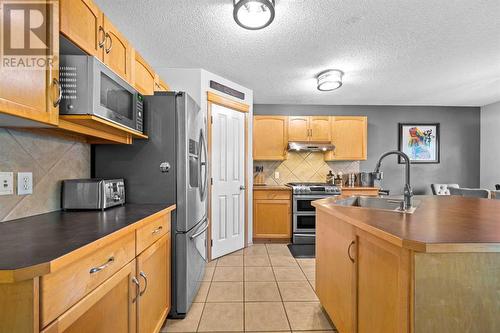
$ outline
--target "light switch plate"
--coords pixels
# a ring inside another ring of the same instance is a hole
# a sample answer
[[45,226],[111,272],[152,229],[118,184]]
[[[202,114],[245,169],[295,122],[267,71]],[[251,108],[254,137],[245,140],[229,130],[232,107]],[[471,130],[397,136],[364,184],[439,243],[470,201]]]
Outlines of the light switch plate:
[[13,193],[13,172],[0,172],[0,195],[12,195]]
[[18,189],[17,194],[19,195],[23,195],[32,194],[33,192],[33,180],[32,173],[30,172],[20,172],[18,173],[17,182],[18,180],[17,185]]
[[280,173],[277,171],[275,171],[274,176],[275,179],[279,179],[280,177]]

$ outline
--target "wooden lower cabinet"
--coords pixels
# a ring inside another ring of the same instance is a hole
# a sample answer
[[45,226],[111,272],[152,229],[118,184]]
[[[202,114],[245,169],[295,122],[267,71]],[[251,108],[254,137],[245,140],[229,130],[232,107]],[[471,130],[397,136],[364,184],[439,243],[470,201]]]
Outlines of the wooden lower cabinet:
[[170,309],[170,235],[169,233],[147,249],[137,257],[137,268],[138,276],[141,286],[138,302],[138,310],[137,321],[138,333],[150,333],[159,331]]
[[[334,322],[337,329],[341,332],[354,332],[356,325],[356,265],[351,259],[353,254],[348,253],[349,249],[354,251],[355,234],[354,228],[350,225],[336,221],[331,221],[331,223],[317,223],[316,236],[316,244],[322,244],[316,248],[316,292],[323,306]],[[317,215],[317,219],[324,219],[329,217],[323,212],[318,210]]]
[[131,333],[136,332],[136,316],[137,288],[133,281],[136,277],[135,259],[127,265],[62,315],[54,322],[41,332],[46,333],[77,333],[86,332],[101,333],[118,332]]
[[290,191],[270,191],[268,192],[259,190],[254,192],[253,214],[254,218],[253,231],[253,239],[256,240],[263,239],[261,240],[269,239],[282,240],[287,241],[291,239],[292,230],[291,209],[291,195]]
[[317,214],[316,249],[316,291],[322,305],[334,323],[340,333],[366,333],[381,332],[385,333],[410,332],[410,252],[371,235],[318,209]]

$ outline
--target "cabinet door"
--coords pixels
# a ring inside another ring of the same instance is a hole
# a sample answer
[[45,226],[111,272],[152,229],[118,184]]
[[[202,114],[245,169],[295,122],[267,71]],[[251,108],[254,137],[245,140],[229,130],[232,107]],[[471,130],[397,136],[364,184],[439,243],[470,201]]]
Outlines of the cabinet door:
[[167,83],[166,83],[160,78],[158,74],[156,74],[155,79],[155,86],[154,91],[160,91],[158,92],[169,91],[170,89],[170,88]]
[[367,160],[367,117],[362,117],[336,116],[332,118],[331,134],[332,138],[331,141],[335,146],[335,150],[332,152],[328,152],[325,156],[326,160]]
[[329,116],[310,116],[310,141],[321,142],[329,142],[331,139],[331,125]]
[[310,134],[310,130],[309,123],[310,117],[294,116],[289,116],[288,119],[288,127],[289,141],[309,141]]
[[135,88],[141,93],[146,95],[150,95],[154,94],[155,88],[155,73],[152,67],[141,57],[139,53],[134,50],[131,52],[134,54],[133,58],[132,81]]
[[105,36],[103,24],[103,14],[91,0],[60,0],[60,32],[86,52],[102,60],[104,40]]
[[287,117],[281,116],[255,116],[253,126],[253,160],[285,160],[287,155],[288,135],[288,130]]
[[254,222],[253,235],[254,239],[262,238],[283,239],[291,239],[291,227],[292,223],[291,218],[291,200],[254,200]]
[[170,308],[170,232],[155,243],[143,252],[137,258],[137,272],[141,287],[139,299],[137,321],[138,333],[150,333],[159,331],[167,315]]
[[138,295],[138,289],[134,281],[136,273],[135,268],[135,261],[132,261],[88,295],[59,317],[50,325],[41,332],[46,333],[78,333],[85,332],[102,333],[117,332],[132,333],[136,332],[136,302]]
[[[59,99],[60,86],[59,81],[59,35],[56,28],[55,31],[47,31],[48,36],[52,41],[53,51],[54,55],[51,66],[47,62],[47,67],[36,69],[23,69],[22,67],[6,69],[0,66],[0,113],[11,115],[22,118],[48,124],[57,125],[58,121],[59,110],[58,105],[55,105]],[[11,121],[14,126],[24,126],[24,123],[19,123],[17,118],[2,118],[0,123],[4,126],[11,125]],[[51,13],[51,19],[55,21],[55,26],[58,27],[59,17],[59,12],[57,7]],[[14,29],[24,30],[23,21],[17,20],[12,22]],[[25,127],[29,127],[30,123],[26,123]]]
[[[355,236],[353,226],[338,220],[321,210],[317,210],[316,223],[316,292],[323,306],[337,328],[339,332],[355,332],[356,322],[356,266],[354,262],[355,250]],[[385,332],[383,329],[378,332]]]
[[104,23],[105,37],[103,60],[103,62],[124,79],[129,82],[131,82],[132,48],[127,40],[113,25],[105,15],[102,23]]
[[410,273],[408,269],[410,265],[410,255],[408,251],[391,244],[362,231],[357,230],[357,271],[358,281],[357,285],[358,333],[382,332],[386,333],[409,332],[409,317]]

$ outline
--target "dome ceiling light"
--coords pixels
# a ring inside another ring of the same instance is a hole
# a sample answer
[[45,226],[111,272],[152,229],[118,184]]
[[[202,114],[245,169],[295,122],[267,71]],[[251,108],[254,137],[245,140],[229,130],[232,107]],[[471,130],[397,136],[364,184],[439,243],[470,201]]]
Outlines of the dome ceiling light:
[[275,0],[233,0],[234,5],[233,16],[237,24],[246,29],[251,30],[257,30],[262,29],[271,24],[275,16]]
[[342,78],[344,73],[342,71],[334,69],[330,69],[332,70],[327,70],[320,73],[317,77],[317,89],[321,91],[331,91],[340,88],[342,85]]

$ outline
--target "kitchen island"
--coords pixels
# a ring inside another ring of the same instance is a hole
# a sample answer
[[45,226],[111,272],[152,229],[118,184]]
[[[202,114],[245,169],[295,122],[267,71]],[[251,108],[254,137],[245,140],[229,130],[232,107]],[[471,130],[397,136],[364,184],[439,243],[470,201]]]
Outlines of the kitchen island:
[[337,204],[346,197],[341,196],[316,201],[312,204],[317,210],[316,271],[316,291],[323,306],[341,333],[360,332],[427,332],[500,332],[500,201],[495,200],[455,197],[420,197],[418,206],[413,214],[360,207],[344,206]]

